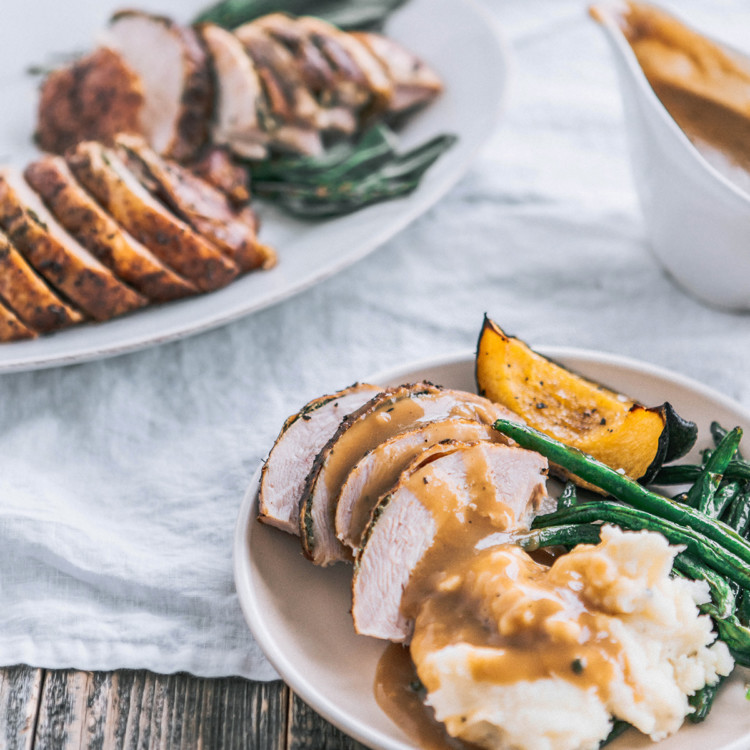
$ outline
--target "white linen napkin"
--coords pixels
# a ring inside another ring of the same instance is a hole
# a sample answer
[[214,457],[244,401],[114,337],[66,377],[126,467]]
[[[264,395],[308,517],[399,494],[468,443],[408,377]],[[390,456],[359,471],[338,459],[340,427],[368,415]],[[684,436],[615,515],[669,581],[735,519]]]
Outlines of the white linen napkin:
[[[508,330],[535,344],[565,344],[636,356],[695,377],[750,406],[750,320],[702,307],[674,286],[649,255],[629,171],[616,80],[603,39],[578,0],[505,0],[486,3],[511,43],[516,60],[511,98],[504,121],[467,178],[431,211],[361,263],[282,304],[215,331],[147,351],[73,367],[0,376],[0,663],[88,669],[147,668],[160,672],[183,670],[202,676],[239,675],[265,680],[276,675],[248,633],[234,590],[231,558],[233,525],[248,481],[271,445],[285,417],[313,397],[345,386],[383,368],[474,346],[485,310]],[[726,1],[717,17],[705,3],[681,2],[678,11],[714,34],[744,44],[737,36],[750,20],[750,11],[740,0]]]

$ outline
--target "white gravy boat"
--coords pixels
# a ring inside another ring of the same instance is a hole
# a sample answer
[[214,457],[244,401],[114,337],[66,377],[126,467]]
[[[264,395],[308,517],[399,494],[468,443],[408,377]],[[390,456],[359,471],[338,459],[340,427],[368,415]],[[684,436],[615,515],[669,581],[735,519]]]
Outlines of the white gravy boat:
[[[613,51],[622,97],[634,178],[654,256],[680,286],[700,300],[717,307],[737,311],[750,311],[750,196],[706,160],[676,123],[653,90],[620,26],[622,3],[603,3],[592,6],[592,13],[599,22]],[[738,53],[727,46],[710,40],[736,57]]]

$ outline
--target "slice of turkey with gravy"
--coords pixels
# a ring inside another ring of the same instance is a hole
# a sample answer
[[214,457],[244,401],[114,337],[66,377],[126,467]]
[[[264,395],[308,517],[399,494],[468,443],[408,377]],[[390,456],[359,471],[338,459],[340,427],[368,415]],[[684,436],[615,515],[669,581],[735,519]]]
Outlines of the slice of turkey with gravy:
[[378,500],[394,486],[403,470],[419,455],[436,444],[449,440],[468,442],[487,440],[499,442],[507,442],[506,438],[487,424],[463,418],[452,418],[424,424],[415,429],[397,435],[385,441],[367,453],[352,469],[343,485],[337,504],[335,523],[337,538],[356,552],[360,545],[362,535]]
[[[444,455],[419,456],[402,474],[397,484],[377,505],[363,536],[362,546],[354,565],[352,615],[357,633],[398,642],[409,642],[413,626],[414,608],[420,600],[420,582],[430,579],[431,586],[456,556],[471,554],[478,543],[494,534],[526,529],[546,496],[547,460],[539,454],[518,447],[484,441],[479,443],[446,445]],[[437,585],[450,587],[459,583],[444,575]]]
[[365,454],[393,436],[415,428],[423,423],[451,417],[463,417],[491,425],[500,417],[514,419],[508,410],[474,394],[441,388],[430,383],[424,382],[388,389],[374,398],[344,420],[332,438],[320,452],[308,477],[300,509],[300,531],[304,554],[316,564],[324,565],[351,560],[351,550],[343,545],[336,536],[335,525],[336,508],[341,489],[349,473]]
[[334,434],[344,417],[358,409],[383,389],[377,386],[366,384],[356,384],[338,392],[315,399],[286,420],[262,469],[259,493],[259,520],[292,534],[299,535],[299,510],[307,475],[312,469],[316,456]]

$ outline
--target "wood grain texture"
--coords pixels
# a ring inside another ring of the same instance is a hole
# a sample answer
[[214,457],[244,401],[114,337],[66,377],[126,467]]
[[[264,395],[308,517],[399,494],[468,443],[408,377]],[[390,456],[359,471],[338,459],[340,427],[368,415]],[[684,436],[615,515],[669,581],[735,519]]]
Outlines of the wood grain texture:
[[43,673],[42,670],[23,666],[0,669],[0,747],[10,750],[32,750]]
[[261,683],[235,678],[203,679],[184,674],[158,675],[147,671],[85,672],[69,670],[42,670],[20,666],[0,669],[0,749],[7,750],[184,750],[192,749],[239,750],[364,750],[364,746],[351,739],[324,720],[280,682]]
[[365,746],[352,739],[323,719],[297,696],[292,692],[289,704],[289,713],[287,746],[288,750],[366,750]]
[[113,673],[90,673],[70,671],[49,671],[45,676],[34,748],[134,750],[203,748],[281,750],[285,747],[288,689],[281,683],[256,683],[234,678],[214,680],[197,678],[186,674],[158,675],[144,671],[121,670]]

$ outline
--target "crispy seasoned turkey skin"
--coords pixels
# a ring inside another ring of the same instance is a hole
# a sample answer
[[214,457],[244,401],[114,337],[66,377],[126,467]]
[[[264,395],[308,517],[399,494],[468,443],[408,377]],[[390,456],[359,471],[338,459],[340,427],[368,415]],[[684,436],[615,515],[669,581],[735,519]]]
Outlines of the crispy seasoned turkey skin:
[[393,94],[393,85],[381,63],[359,39],[318,18],[306,16],[298,19],[298,22],[310,39],[323,53],[337,75],[338,100],[368,118],[385,110]]
[[48,152],[61,153],[79,141],[90,139],[108,142],[119,132],[138,132],[140,128],[140,115],[144,102],[142,81],[117,53],[107,48],[100,48],[70,65],[51,72],[44,81],[40,92],[36,138],[40,147]]
[[[402,599],[420,562],[442,535],[443,542],[461,544],[460,534],[470,528],[459,517],[470,512],[497,516],[496,528],[505,532],[526,528],[546,494],[545,488],[547,461],[537,453],[497,443],[482,442],[469,446],[465,445],[425,463],[418,457],[402,474],[393,490],[380,501],[364,534],[363,544],[354,567],[352,616],[357,633],[399,642],[409,641],[413,624],[409,614],[402,611]],[[481,481],[477,481],[477,466],[481,472]]]
[[296,70],[294,59],[287,50],[259,28],[250,23],[242,26],[234,31],[254,66],[263,90],[267,109],[261,110],[261,123],[270,145],[279,150],[308,155],[319,155],[323,150],[322,140],[316,124],[316,118],[319,108]]
[[261,83],[254,64],[239,39],[233,33],[213,24],[203,24],[199,31],[209,52],[216,83],[216,95],[212,133],[214,143],[227,146],[240,157],[260,161],[267,156],[269,138],[261,123],[261,114],[267,107]]
[[0,170],[0,222],[11,240],[38,273],[82,310],[97,321],[106,320],[146,305],[146,299],[116,278],[110,271],[64,230],[44,205],[39,197],[28,185],[21,174],[10,168]]
[[28,327],[39,333],[48,333],[65,327],[83,320],[83,315],[60,298],[33,269],[4,233],[0,231],[0,296],[3,300]]
[[499,442],[507,442],[504,436],[489,425],[478,421],[455,417],[426,423],[416,428],[396,435],[372,449],[352,468],[343,485],[337,502],[335,521],[336,534],[340,541],[356,551],[360,546],[362,534],[369,520],[371,512],[377,502],[396,482],[402,471],[418,456],[426,450],[443,441],[454,440],[465,442],[487,440]]
[[27,167],[24,174],[30,185],[41,197],[63,227],[98,259],[119,277],[152,301],[161,302],[180,298],[197,292],[197,287],[167,267],[143,245],[121,228],[77,182],[62,157],[47,155]]
[[36,332],[27,327],[0,299],[0,342],[9,342],[33,338],[37,336]]
[[297,63],[291,53],[254,21],[237,28],[234,33],[254,63],[259,74],[269,100],[271,112],[283,122],[294,123],[314,128],[318,127],[317,119],[319,108],[298,70]]
[[311,401],[298,412],[287,419],[262,469],[259,497],[259,520],[295,535],[299,535],[299,506],[307,476],[317,454],[334,433],[343,418],[381,390],[378,386],[366,384],[356,384],[337,392]]
[[256,221],[250,207],[245,208],[241,213],[234,209],[225,194],[177,163],[162,159],[140,138],[122,134],[116,140],[120,155],[130,170],[141,179],[142,184],[175,214],[217,247],[243,271],[272,267],[276,261],[275,252],[258,241],[255,230]]
[[298,74],[306,87],[315,97],[319,106],[316,122],[319,129],[353,135],[357,127],[357,116],[353,108],[343,103],[340,93],[341,83],[346,89],[346,80],[335,71],[331,63],[318,46],[314,44],[303,25],[285,13],[271,13],[253,21],[253,25],[263,31],[285,47],[293,56]]
[[514,418],[508,410],[481,397],[469,393],[440,388],[429,383],[419,383],[387,390],[376,396],[344,420],[334,435],[318,455],[312,470],[308,476],[300,509],[300,528],[303,551],[315,564],[326,565],[351,559],[351,550],[343,545],[335,535],[335,513],[341,489],[350,471],[365,454],[387,439],[427,422],[452,417],[463,417],[491,424],[500,417]]
[[208,138],[213,105],[213,87],[206,53],[195,30],[177,23],[166,17],[128,10],[115,14],[103,38],[105,44],[119,53],[138,75],[143,83],[144,101],[139,130],[159,153],[184,162],[191,160]]
[[380,62],[393,83],[393,90],[386,107],[386,112],[391,115],[402,115],[426,105],[441,93],[443,88],[442,81],[428,65],[411,52],[393,40],[380,34],[365,32],[354,33],[355,38],[362,42]]
[[115,152],[95,142],[83,142],[67,153],[66,159],[75,176],[113,218],[163,262],[204,291],[220,288],[230,282],[238,273],[238,267],[214,246],[156,201],[124,164]]
[[[235,207],[239,208],[249,203],[251,198],[250,183],[247,170],[233,162],[233,161],[226,147],[210,147],[201,152],[199,159],[190,165],[191,171],[199,177],[205,180],[224,193]],[[256,232],[258,228],[256,223]]]

